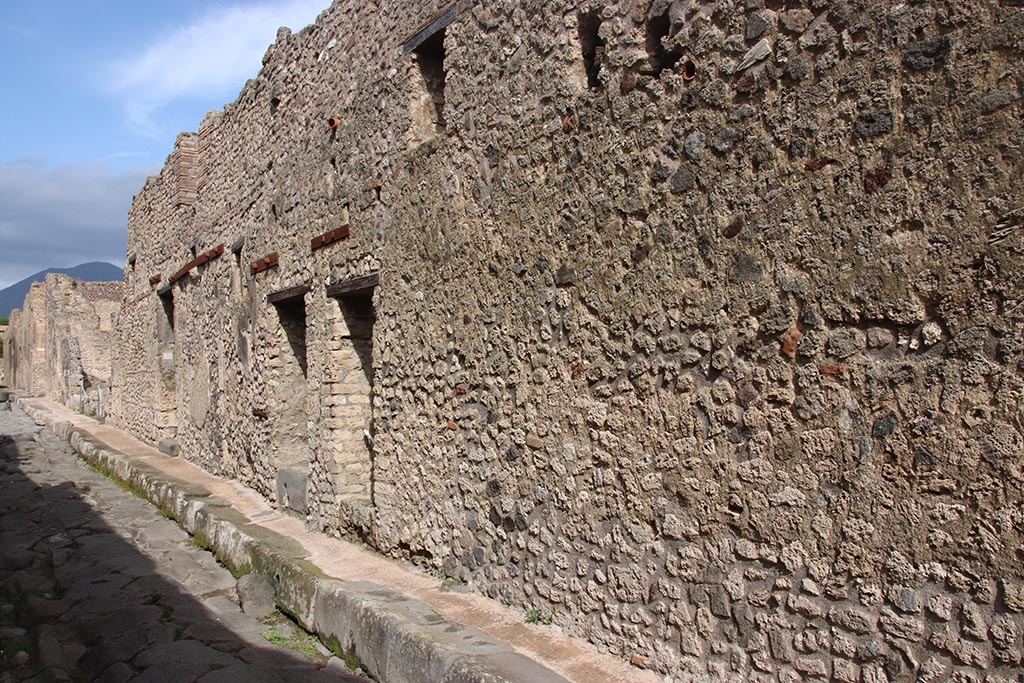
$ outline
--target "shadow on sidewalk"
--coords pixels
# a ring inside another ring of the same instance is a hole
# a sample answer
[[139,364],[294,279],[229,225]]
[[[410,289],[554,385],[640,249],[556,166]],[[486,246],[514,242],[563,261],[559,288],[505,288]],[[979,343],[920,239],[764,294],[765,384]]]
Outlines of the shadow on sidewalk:
[[[225,586],[196,597],[168,576],[171,562],[188,563],[189,552],[158,549],[160,566],[131,542],[126,529],[113,529],[88,500],[101,499],[104,509],[137,521],[130,531],[157,538],[183,534],[150,505],[117,489],[100,475],[86,469],[54,434],[40,430],[19,411],[0,413],[0,681],[139,681],[224,683],[228,682],[341,681],[365,683],[366,678],[320,670],[307,658],[268,644],[250,619],[232,610],[230,577],[210,578],[211,584]],[[202,562],[196,562],[198,575],[203,575]]]

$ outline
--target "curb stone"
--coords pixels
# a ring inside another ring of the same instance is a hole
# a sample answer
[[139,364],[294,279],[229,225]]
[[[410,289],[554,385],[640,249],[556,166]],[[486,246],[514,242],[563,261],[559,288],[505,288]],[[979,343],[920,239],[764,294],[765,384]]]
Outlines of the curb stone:
[[563,677],[482,631],[443,618],[429,605],[373,583],[339,581],[328,576],[307,560],[299,543],[253,522],[201,486],[172,476],[148,464],[145,460],[168,455],[133,456],[109,447],[83,428],[61,419],[31,399],[18,398],[16,404],[38,424],[54,431],[89,463],[118,480],[162,510],[237,575],[257,572],[267,577],[273,585],[277,605],[305,629],[317,635],[340,656],[359,665],[375,679],[389,683],[569,683]]

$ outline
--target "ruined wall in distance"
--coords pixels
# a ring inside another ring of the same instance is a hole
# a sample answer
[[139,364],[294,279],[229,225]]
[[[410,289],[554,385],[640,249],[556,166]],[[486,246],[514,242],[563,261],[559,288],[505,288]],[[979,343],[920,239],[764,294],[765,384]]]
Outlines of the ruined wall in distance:
[[[0,355],[7,356],[7,344],[6,333],[9,325],[0,325]],[[7,386],[7,374],[10,370],[6,361],[0,358],[0,384]]]
[[81,412],[103,416],[110,397],[112,334],[120,304],[120,282],[81,282],[60,274],[48,274],[44,281],[33,285],[21,309],[13,311],[5,338],[4,362],[6,382],[13,388],[27,393],[44,396]]
[[37,283],[30,288],[21,309],[12,309],[4,339],[4,363],[5,384],[16,390],[41,395],[46,391],[46,379],[44,346],[46,317],[43,312],[45,308],[45,293],[41,283]]

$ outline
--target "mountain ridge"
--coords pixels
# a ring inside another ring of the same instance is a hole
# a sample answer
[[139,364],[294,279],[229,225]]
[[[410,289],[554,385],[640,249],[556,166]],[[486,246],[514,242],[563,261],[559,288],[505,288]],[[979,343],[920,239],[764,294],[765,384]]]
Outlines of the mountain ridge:
[[50,268],[40,271],[21,280],[0,291],[0,318],[7,318],[12,310],[22,306],[25,298],[33,283],[43,281],[46,275],[52,273],[65,274],[76,280],[101,282],[110,281],[122,281],[122,269],[108,262],[100,261],[93,261],[66,268]]

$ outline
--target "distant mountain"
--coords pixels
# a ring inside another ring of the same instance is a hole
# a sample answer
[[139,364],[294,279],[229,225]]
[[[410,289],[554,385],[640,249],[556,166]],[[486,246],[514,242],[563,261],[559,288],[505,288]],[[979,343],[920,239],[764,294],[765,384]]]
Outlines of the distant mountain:
[[122,280],[122,269],[107,262],[89,262],[69,268],[51,268],[32,275],[0,291],[0,318],[9,317],[10,311],[16,308],[21,308],[25,298],[32,284],[36,282],[42,282],[48,273],[61,273],[79,281],[95,281],[99,282],[118,281]]

